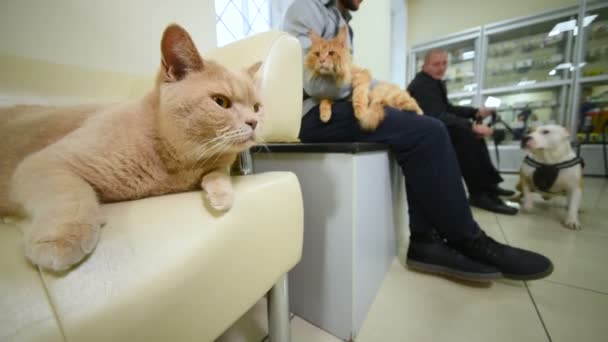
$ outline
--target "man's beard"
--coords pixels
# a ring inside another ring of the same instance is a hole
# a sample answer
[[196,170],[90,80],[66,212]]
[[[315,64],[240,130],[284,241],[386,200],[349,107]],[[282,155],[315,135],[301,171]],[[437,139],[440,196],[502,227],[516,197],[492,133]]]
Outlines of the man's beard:
[[345,8],[351,11],[357,11],[358,9],[358,7],[354,4],[354,0],[339,0]]

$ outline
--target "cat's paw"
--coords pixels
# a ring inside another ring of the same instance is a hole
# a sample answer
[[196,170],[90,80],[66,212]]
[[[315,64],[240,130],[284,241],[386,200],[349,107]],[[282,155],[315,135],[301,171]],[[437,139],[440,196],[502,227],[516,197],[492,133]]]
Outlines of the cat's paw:
[[211,207],[217,210],[226,211],[232,207],[234,200],[233,190],[230,177],[226,174],[214,171],[204,176],[201,183],[201,186],[205,193]]
[[320,111],[320,118],[322,122],[326,123],[331,119],[332,111],[332,103],[330,100],[324,99],[321,102],[319,107]]
[[226,189],[217,189],[205,192],[211,206],[211,207],[217,210],[224,211],[228,210],[232,207],[234,200],[234,196],[231,188]]
[[320,114],[320,118],[322,122],[327,123],[331,118],[331,112],[323,111]]
[[67,223],[55,228],[48,229],[42,228],[28,238],[25,243],[25,252],[26,256],[32,263],[54,271],[63,271],[78,263],[88,254],[92,252],[96,245],[99,237],[99,226],[74,222],[76,223]]
[[371,106],[369,112],[360,119],[360,125],[363,130],[369,131],[373,131],[377,129],[377,128],[384,118],[384,114],[383,103],[378,106]]
[[365,116],[366,111],[367,113],[367,106],[366,106],[362,104],[353,103],[353,107],[355,116],[356,118],[362,120]]

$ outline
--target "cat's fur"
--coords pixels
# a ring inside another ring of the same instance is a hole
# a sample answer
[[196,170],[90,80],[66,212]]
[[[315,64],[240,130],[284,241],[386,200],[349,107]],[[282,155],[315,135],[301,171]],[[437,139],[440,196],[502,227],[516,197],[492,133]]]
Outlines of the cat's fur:
[[25,214],[32,220],[24,227],[25,255],[35,264],[53,270],[63,270],[78,262],[96,246],[103,219],[98,202],[120,201],[202,188],[211,206],[219,210],[229,210],[234,199],[227,169],[239,152],[253,145],[263,113],[253,78],[261,62],[239,72],[230,71],[214,61],[202,59],[188,33],[176,24],[166,28],[161,41],[162,62],[155,86],[152,91],[139,100],[107,106],[85,106],[72,108],[20,106],[0,110],[0,135],[3,141],[0,148],[0,216]]
[[[343,26],[335,38],[326,40],[320,37],[314,30],[310,30],[311,47],[305,57],[305,66],[310,73],[311,77],[320,76],[333,76],[336,81],[336,85],[340,87],[350,82],[353,88],[352,99],[355,115],[359,121],[362,128],[366,130],[375,130],[384,117],[384,107],[389,106],[408,111],[413,111],[421,115],[423,112],[415,100],[407,91],[394,84],[386,82],[380,82],[371,89],[372,77],[369,71],[352,63],[352,57],[347,44],[347,27]],[[332,116],[331,107],[332,103],[330,99],[320,99],[320,119],[324,122],[328,122]]]

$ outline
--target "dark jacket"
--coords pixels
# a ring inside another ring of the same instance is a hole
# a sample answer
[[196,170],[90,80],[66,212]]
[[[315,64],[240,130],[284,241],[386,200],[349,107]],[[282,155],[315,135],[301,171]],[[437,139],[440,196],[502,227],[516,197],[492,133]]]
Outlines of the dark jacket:
[[477,108],[452,105],[448,100],[447,95],[447,90],[444,81],[434,79],[429,75],[421,71],[416,76],[409,85],[407,89],[416,100],[423,111],[425,115],[429,115],[437,118],[444,122],[446,126],[461,126],[470,128],[477,112]]

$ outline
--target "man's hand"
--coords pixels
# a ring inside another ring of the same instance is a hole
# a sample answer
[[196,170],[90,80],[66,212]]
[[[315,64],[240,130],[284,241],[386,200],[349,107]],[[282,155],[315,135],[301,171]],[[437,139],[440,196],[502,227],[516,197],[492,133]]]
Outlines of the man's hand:
[[485,118],[491,115],[495,109],[494,108],[480,107],[477,112],[476,115],[477,118]]
[[473,124],[472,129],[474,133],[480,137],[487,137],[492,136],[493,132],[493,128],[482,124]]

